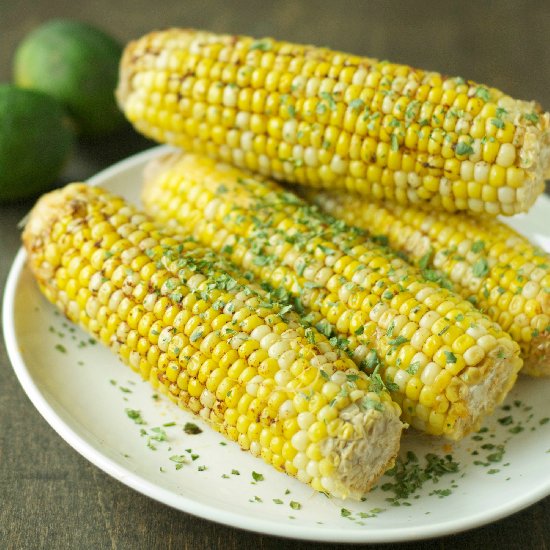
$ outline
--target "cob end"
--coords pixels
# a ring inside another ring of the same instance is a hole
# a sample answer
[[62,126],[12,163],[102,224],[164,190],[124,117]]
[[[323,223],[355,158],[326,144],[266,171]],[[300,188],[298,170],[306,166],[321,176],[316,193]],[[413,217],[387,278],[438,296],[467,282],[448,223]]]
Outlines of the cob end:
[[323,442],[322,449],[324,454],[333,460],[335,467],[334,486],[331,490],[331,494],[345,498],[349,498],[358,500],[366,494],[383,473],[393,466],[399,449],[400,436],[404,426],[392,406],[386,405],[381,412],[373,409],[363,410],[355,403],[340,412],[340,419],[353,425],[354,437],[348,440],[336,437],[329,437]]
[[535,337],[531,340],[529,348],[529,353],[525,356],[522,374],[534,377],[550,377],[550,331],[546,330]]
[[468,409],[468,414],[460,418],[456,423],[450,436],[451,439],[458,440],[479,429],[485,416],[490,415],[499,404],[504,400],[516,381],[518,373],[522,366],[522,361],[519,357],[519,346],[510,339],[502,338],[499,343],[485,358],[478,368],[486,371],[486,375],[482,376],[480,383],[470,386],[467,399]]

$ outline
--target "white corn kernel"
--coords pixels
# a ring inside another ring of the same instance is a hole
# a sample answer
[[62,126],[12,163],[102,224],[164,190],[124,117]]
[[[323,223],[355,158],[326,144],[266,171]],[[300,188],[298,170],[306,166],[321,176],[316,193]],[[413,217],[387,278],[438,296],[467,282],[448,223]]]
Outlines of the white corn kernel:
[[510,143],[501,143],[499,150],[496,160],[496,164],[506,168],[512,166],[516,158],[516,148]]
[[466,351],[463,356],[465,361],[466,365],[471,366],[476,365],[482,361],[485,355],[485,351],[482,347],[478,345],[474,345],[467,350]]
[[437,376],[442,370],[440,366],[434,362],[429,362],[424,368],[420,376],[420,380],[424,385],[429,386],[433,384]]
[[300,430],[294,434],[291,441],[292,446],[298,451],[305,451],[309,443],[309,437],[306,430]]
[[299,413],[297,419],[299,427],[303,430],[307,430],[316,420],[316,418],[314,414],[308,411],[304,412]]

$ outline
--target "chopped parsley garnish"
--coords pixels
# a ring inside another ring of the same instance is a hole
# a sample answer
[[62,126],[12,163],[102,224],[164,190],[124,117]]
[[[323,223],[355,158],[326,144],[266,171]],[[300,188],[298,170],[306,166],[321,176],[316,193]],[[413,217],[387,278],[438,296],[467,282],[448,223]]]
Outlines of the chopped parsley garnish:
[[263,474],[253,471],[252,474],[252,476],[255,482],[263,481],[264,479],[264,478]]
[[265,40],[258,40],[253,42],[250,47],[250,50],[253,50],[268,51],[272,49],[272,42],[264,39]]
[[524,113],[523,118],[535,124],[537,124],[539,121],[539,116],[535,113],[534,112],[532,113],[525,114]]
[[393,347],[397,347],[405,343],[409,342],[409,339],[401,335],[400,335],[395,338],[388,341],[388,344]]
[[195,342],[200,339],[203,335],[203,333],[202,329],[197,329],[191,334],[190,339],[191,342]]
[[414,375],[417,373],[420,366],[420,363],[418,362],[412,362],[406,370],[406,372],[412,375]]
[[408,498],[421,488],[426,481],[431,480],[435,483],[439,482],[440,477],[449,473],[455,473],[459,471],[459,464],[453,460],[451,455],[446,455],[442,457],[432,453],[425,454],[426,465],[422,467],[417,456],[413,452],[408,451],[405,458],[398,457],[395,466],[385,474],[393,478],[393,482],[384,483],[380,488],[384,491],[392,492],[394,496],[387,499],[393,506],[405,505],[409,504],[403,501]]
[[432,254],[433,253],[430,249],[430,251],[423,255],[420,260],[419,259],[418,265],[422,270],[427,269],[429,264],[431,260]]
[[[195,424],[190,422],[187,422],[184,426],[183,431],[184,429],[184,432],[190,435],[196,435],[202,433],[202,429]],[[219,443],[224,445],[224,442]]]
[[487,275],[489,271],[489,266],[487,261],[485,258],[481,258],[476,261],[472,267],[472,272],[475,277],[483,277]]
[[485,247],[485,242],[481,240],[478,240],[473,243],[471,247],[471,251],[476,254],[482,251]]
[[474,153],[472,146],[464,142],[459,142],[456,146],[455,150],[457,155],[469,155],[473,153]]
[[184,465],[189,463],[189,459],[184,455],[173,455],[168,459],[171,461],[176,463],[175,468],[176,470],[180,470]]
[[448,351],[444,351],[446,357],[447,363],[455,363],[457,362],[457,358],[456,357],[453,353]]
[[480,86],[476,89],[475,96],[480,98],[481,99],[486,102],[490,101],[490,95],[489,91],[486,87]]
[[315,344],[316,342],[315,334],[312,328],[310,327],[309,327],[305,329],[305,336],[307,340],[310,344]]
[[499,419],[498,420],[499,423],[504,426],[511,425],[513,422],[513,417],[511,416],[507,416]]
[[128,418],[132,419],[135,423],[139,425],[143,425],[147,423],[143,420],[143,419],[139,410],[127,408],[126,407],[125,411],[128,417]]
[[365,105],[365,102],[361,99],[360,98],[356,98],[349,102],[349,107],[350,107],[354,110],[360,111]]

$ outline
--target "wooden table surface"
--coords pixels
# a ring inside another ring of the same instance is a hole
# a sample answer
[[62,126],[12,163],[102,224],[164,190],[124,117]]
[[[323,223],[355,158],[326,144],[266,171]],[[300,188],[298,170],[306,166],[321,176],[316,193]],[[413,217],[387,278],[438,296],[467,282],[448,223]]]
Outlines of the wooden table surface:
[[[0,10],[0,83],[11,79],[11,59],[17,43],[38,24],[52,17],[74,17],[99,25],[124,42],[156,28],[184,26],[307,42],[465,76],[502,88],[513,96],[536,100],[550,110],[550,4],[547,0],[486,2],[325,1],[283,0],[278,2],[170,0],[119,2],[104,0],[83,3],[70,0],[18,0],[2,3]],[[114,480],[75,452],[54,432],[33,407],[14,376],[2,338],[0,348],[0,547],[12,549],[125,548],[184,548],[188,549],[235,548],[341,548],[345,546],[285,540],[243,531],[202,520],[160,504]],[[439,539],[393,545],[401,549],[545,549],[550,543],[550,497],[516,514],[487,526]],[[80,142],[77,151],[60,179],[60,183],[86,178],[115,161],[152,145],[144,139],[128,131],[99,142]],[[0,206],[0,290],[19,245],[17,224],[33,203]]]

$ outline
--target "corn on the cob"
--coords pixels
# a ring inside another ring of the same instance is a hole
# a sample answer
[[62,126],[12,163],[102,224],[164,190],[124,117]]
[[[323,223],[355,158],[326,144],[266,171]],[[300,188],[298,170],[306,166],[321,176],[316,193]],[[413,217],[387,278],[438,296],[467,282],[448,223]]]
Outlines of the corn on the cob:
[[154,139],[200,153],[285,181],[332,189],[343,188],[376,199],[391,199],[401,204],[416,204],[445,210],[508,215],[527,210],[543,190],[544,175],[550,175],[550,115],[531,102],[515,100],[496,89],[405,66],[309,46],[188,30],[174,29],[148,34],[127,46],[121,64],[117,97],[122,110],[138,130]]
[[434,268],[450,279],[454,288],[502,326],[521,346],[524,363],[522,372],[534,376],[550,376],[550,255],[534,245],[507,225],[494,218],[476,217],[438,212],[429,214],[416,208],[384,203],[380,204],[366,204],[358,197],[327,192],[313,193],[304,188],[303,194],[327,213],[369,231],[373,235],[387,239],[389,246],[405,253],[410,260],[424,270]]
[[44,294],[69,317],[113,349],[128,364],[179,405],[200,415],[219,431],[265,461],[319,490],[340,497],[359,498],[394,460],[398,447],[402,427],[398,408],[378,380],[368,378],[342,350],[334,349],[323,335],[296,322],[297,315],[269,301],[242,276],[235,274],[231,265],[186,239],[163,230],[120,198],[82,184],[74,184],[43,197],[32,212],[23,237],[32,270]]
[[276,288],[283,289],[314,314],[308,317],[329,336],[334,330],[334,343],[342,342],[353,351],[356,364],[369,368],[382,361],[381,370],[403,412],[403,419],[420,430],[457,439],[479,425],[480,420],[509,390],[521,365],[518,346],[500,327],[478,311],[468,302],[433,282],[423,280],[419,271],[384,248],[366,239],[361,231],[348,229],[343,222],[331,222],[312,207],[272,182],[255,179],[247,173],[204,157],[174,153],[147,166],[142,199],[148,212],[163,220],[176,220],[199,241],[230,257],[234,262]]

